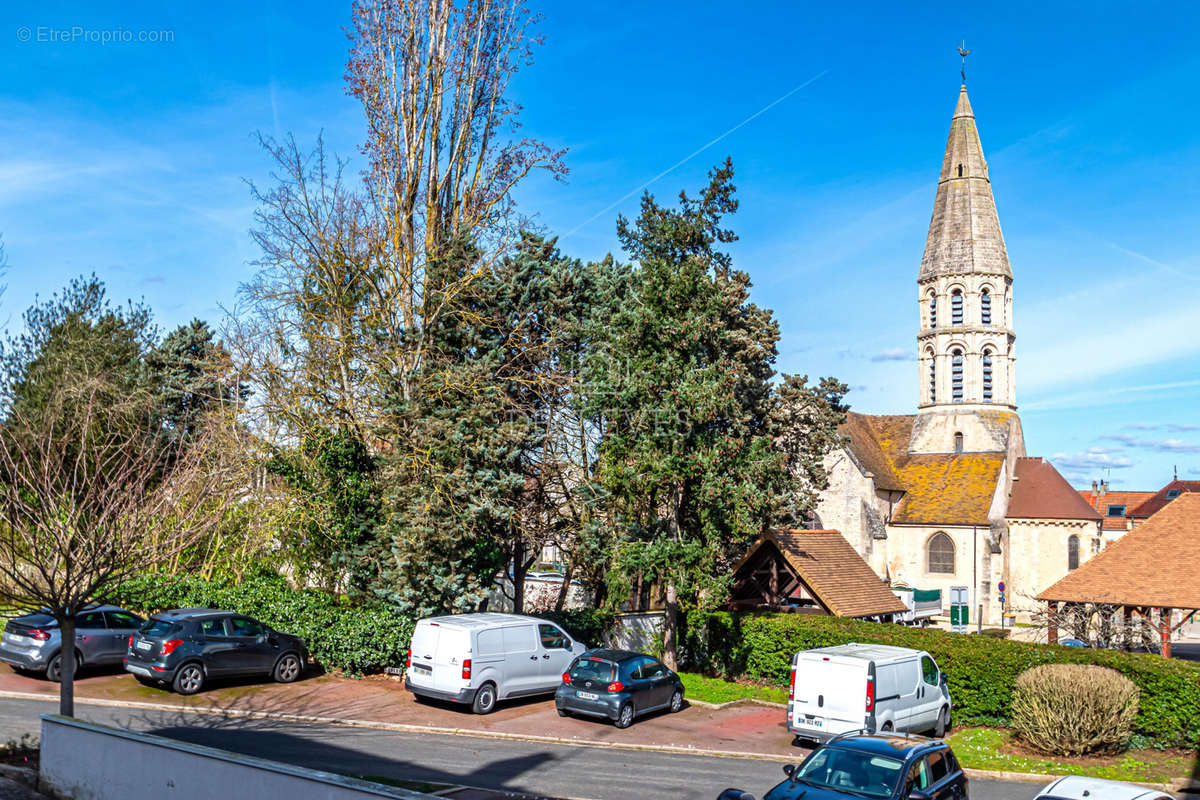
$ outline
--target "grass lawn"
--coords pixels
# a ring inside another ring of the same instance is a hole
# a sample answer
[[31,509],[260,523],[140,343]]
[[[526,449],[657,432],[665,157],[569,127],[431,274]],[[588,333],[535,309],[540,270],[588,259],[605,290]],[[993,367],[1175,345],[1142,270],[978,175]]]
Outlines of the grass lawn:
[[786,704],[788,699],[788,691],[784,688],[731,682],[716,678],[707,677],[694,673],[678,673],[685,689],[685,696],[690,699],[713,703],[723,703],[741,699],[755,699]]
[[1191,776],[1196,768],[1199,754],[1182,750],[1133,750],[1113,755],[1053,758],[1028,754],[1027,749],[1013,739],[1013,731],[984,728],[963,728],[954,731],[947,739],[961,764],[966,768],[1058,775],[1074,774],[1100,778],[1141,782],[1165,783],[1175,778]]

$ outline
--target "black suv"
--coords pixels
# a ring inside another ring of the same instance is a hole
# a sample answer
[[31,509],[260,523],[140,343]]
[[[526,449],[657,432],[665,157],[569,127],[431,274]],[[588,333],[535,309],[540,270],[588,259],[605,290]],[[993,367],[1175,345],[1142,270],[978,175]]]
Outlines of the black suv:
[[254,619],[226,611],[193,608],[168,611],[153,616],[129,639],[124,661],[124,668],[145,684],[168,684],[179,694],[196,694],[210,678],[255,675],[271,676],[278,682],[289,683],[300,677],[307,661],[307,650],[299,637],[275,631]]
[[[766,794],[764,800],[860,800],[968,800],[968,781],[948,744],[941,740],[922,737],[890,734],[847,733],[835,737],[816,749],[799,765],[786,765],[784,771],[788,777]],[[753,797],[738,789],[727,789],[717,800],[744,800]]]

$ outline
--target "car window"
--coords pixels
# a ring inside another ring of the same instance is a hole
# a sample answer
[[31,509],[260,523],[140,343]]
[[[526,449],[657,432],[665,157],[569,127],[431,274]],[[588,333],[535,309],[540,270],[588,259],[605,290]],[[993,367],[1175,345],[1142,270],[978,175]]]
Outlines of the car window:
[[923,757],[913,763],[908,773],[904,795],[906,796],[915,790],[924,790],[928,788],[930,784],[928,765]]
[[202,633],[206,636],[227,636],[223,617],[207,619],[201,621],[201,627]]
[[647,678],[658,678],[666,676],[668,672],[667,668],[659,661],[650,659],[644,668],[644,673]]
[[947,764],[947,774],[954,774],[960,771],[960,767],[953,753],[950,749],[947,749],[942,752]]
[[555,626],[550,624],[539,624],[538,628],[542,647],[545,649],[567,649],[569,646],[568,638]]
[[644,680],[650,678],[653,671],[652,666],[656,661],[649,657],[643,656],[634,660],[631,669],[631,677],[636,680]]
[[923,656],[921,660],[921,667],[924,681],[928,684],[933,685],[937,685],[938,681],[938,669],[933,659],[928,656]]
[[570,670],[570,674],[573,679],[592,680],[600,682],[609,683],[615,679],[615,665],[608,661],[593,657],[585,657],[577,660]]
[[179,626],[173,622],[156,618],[149,618],[138,631],[143,635],[149,637],[159,637],[166,636],[175,631]]
[[228,620],[232,635],[237,636],[257,636],[265,633],[265,628],[259,623],[253,620],[241,617],[232,617]]
[[77,615],[75,625],[77,629],[106,629],[106,624],[104,620],[104,614],[101,612],[89,612]]
[[109,627],[115,629],[136,629],[143,623],[142,619],[130,613],[122,611],[110,611],[106,613],[108,620]]
[[936,751],[931,753],[926,757],[928,765],[930,782],[935,785],[946,777],[948,773],[948,765],[942,751]]
[[904,762],[898,759],[851,750],[827,746],[817,750],[793,774],[793,780],[869,797],[885,798],[892,795],[903,772]]

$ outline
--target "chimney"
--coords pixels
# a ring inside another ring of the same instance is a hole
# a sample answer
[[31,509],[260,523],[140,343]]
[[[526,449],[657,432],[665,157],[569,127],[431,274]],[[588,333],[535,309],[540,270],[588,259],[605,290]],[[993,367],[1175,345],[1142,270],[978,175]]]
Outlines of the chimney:
[[1093,480],[1092,485],[1091,495],[1094,499],[1098,496],[1097,481]]
[[1107,483],[1101,479],[1099,489],[1099,496],[1104,497],[1106,493],[1107,489]]

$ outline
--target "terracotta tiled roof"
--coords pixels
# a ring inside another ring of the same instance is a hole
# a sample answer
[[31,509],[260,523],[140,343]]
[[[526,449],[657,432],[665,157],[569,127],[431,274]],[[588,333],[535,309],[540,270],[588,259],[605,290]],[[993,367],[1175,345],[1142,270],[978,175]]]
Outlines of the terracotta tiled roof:
[[909,455],[907,451],[916,415],[867,415],[847,413],[847,422],[840,430],[850,438],[848,446],[865,468],[875,476],[876,487],[906,493],[893,511],[892,522],[903,524],[988,524],[988,514],[1004,457],[1002,453],[924,454]]
[[1014,474],[1014,480],[1006,514],[1006,518],[1100,520],[1102,515],[1079,495],[1053,466],[1041,458],[1017,458]]
[[1040,594],[1037,599],[1070,602],[1094,602],[1134,606],[1145,606],[1200,610],[1200,493],[1185,493]]
[[1126,530],[1128,526],[1127,518],[1125,513],[1113,516],[1108,513],[1111,506],[1123,507],[1127,511],[1153,496],[1156,492],[1134,491],[1115,491],[1106,489],[1104,494],[1097,493],[1093,497],[1093,490],[1079,490],[1080,496],[1103,516],[1102,526],[1103,530]]
[[752,553],[769,542],[774,544],[820,602],[836,616],[859,617],[904,612],[905,606],[837,530],[780,530],[767,533],[746,556],[747,560]]
[[1195,493],[1200,492],[1200,481],[1186,481],[1175,480],[1135,507],[1127,510],[1126,515],[1140,519],[1150,517],[1167,505],[1173,499],[1167,499],[1174,489],[1174,495],[1179,496],[1186,493]]

